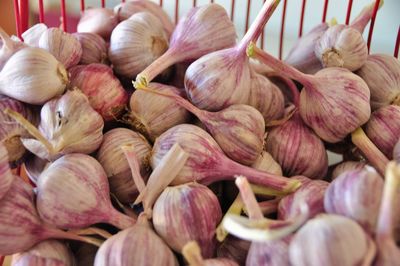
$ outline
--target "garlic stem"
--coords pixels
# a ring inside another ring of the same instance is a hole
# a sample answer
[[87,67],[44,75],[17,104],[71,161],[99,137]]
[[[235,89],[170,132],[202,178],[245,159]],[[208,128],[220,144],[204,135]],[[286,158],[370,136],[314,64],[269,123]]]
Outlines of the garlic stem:
[[[252,184],[250,185],[254,194],[260,196],[284,196],[288,194],[287,192],[284,192],[276,190],[263,186]],[[300,181],[299,182],[300,184]]]
[[[278,197],[274,199],[261,202],[258,203],[259,206],[263,215],[268,215],[277,212],[278,208],[278,205],[281,199],[281,198]],[[244,212],[248,215],[247,209],[245,208],[244,207]]]
[[384,176],[386,167],[389,161],[386,157],[375,145],[368,137],[365,133],[362,128],[357,128],[352,134],[351,138],[354,145],[357,146],[371,164],[372,166],[376,168],[379,173],[383,176]]
[[238,187],[240,191],[240,195],[245,206],[248,211],[248,215],[250,219],[255,220],[263,219],[264,217],[259,206],[254,194],[246,178],[242,176],[237,176],[236,180],[235,181],[236,186]]
[[129,166],[130,167],[133,180],[139,192],[143,191],[145,187],[145,184],[140,172],[140,165],[134,149],[133,145],[126,145],[121,147],[128,162]]
[[202,257],[200,248],[196,241],[190,241],[183,247],[182,252],[183,255],[185,259],[186,259],[190,266],[203,266],[204,264],[204,260]]
[[87,227],[89,228],[74,230],[69,230],[68,232],[78,235],[91,235],[96,234],[106,239],[110,238],[113,235],[106,231],[98,228],[92,227]]
[[275,58],[261,49],[257,47],[255,43],[251,42],[247,48],[247,53],[248,57],[256,59],[262,63],[272,68],[279,73],[281,73],[287,77],[298,81],[306,87],[313,87],[314,76],[305,74]]
[[262,32],[264,27],[266,23],[272,15],[279,4],[281,0],[269,0],[264,3],[264,4],[262,8],[248,30],[243,38],[237,47],[238,50],[240,54],[244,53],[246,50],[250,42],[256,42]]
[[[243,202],[240,195],[239,193],[225,214],[224,217],[229,214],[235,214],[240,215],[244,206]],[[224,218],[223,218],[218,226],[216,230],[216,237],[219,242],[223,242],[227,236],[228,234],[228,232],[224,229],[223,224],[223,222]]]
[[8,115],[18,122],[22,126],[35,138],[39,141],[46,147],[49,152],[50,158],[55,154],[57,153],[53,146],[42,134],[39,130],[20,114],[11,109],[7,108],[3,112]]
[[46,228],[43,236],[43,240],[52,238],[56,238],[73,240],[80,241],[86,243],[91,244],[95,246],[100,247],[103,242],[104,241],[94,238],[90,237],[86,237],[80,236],[70,232],[66,232],[58,229],[52,228]]
[[[351,27],[357,30],[362,33],[369,22],[371,20],[376,2],[376,0],[373,0],[372,3],[363,8],[361,12],[359,14],[350,24]],[[380,0],[378,10],[381,8],[384,2],[384,0]]]
[[272,127],[279,126],[285,123],[289,120],[296,114],[296,115],[298,114],[297,112],[298,108],[293,105],[291,105],[285,109],[285,113],[283,117],[280,119],[273,120],[268,122],[266,125],[266,127]]
[[109,217],[108,221],[104,221],[111,224],[121,230],[128,228],[132,226],[136,223],[136,219],[134,219],[134,218],[121,213],[116,210],[112,208],[108,214],[107,212],[108,217]]

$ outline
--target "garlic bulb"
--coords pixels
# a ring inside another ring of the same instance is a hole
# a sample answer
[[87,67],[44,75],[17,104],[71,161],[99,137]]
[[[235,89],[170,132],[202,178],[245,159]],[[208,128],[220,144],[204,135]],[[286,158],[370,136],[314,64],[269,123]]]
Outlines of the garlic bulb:
[[259,74],[254,71],[251,71],[251,87],[248,101],[248,105],[252,106],[258,110],[263,116],[266,123],[278,119],[282,117],[284,113],[284,97],[282,93],[277,86],[272,83],[269,79],[264,76]]
[[370,119],[365,126],[365,132],[369,138],[377,147],[388,159],[392,159],[393,151],[395,145],[400,135],[400,106],[392,105],[388,105],[380,108],[373,112]]
[[65,68],[69,68],[73,66],[78,64],[81,58],[82,54],[82,47],[79,41],[71,34],[67,33],[62,30],[58,28],[49,28],[42,34],[39,40],[39,48],[43,48],[53,55],[57,60],[63,64]]
[[10,188],[13,182],[14,178],[10,168],[9,163],[8,153],[6,148],[0,141],[0,193],[0,200],[6,195]]
[[22,37],[25,43],[30,46],[35,47],[39,47],[39,41],[43,33],[47,31],[48,29],[47,25],[43,23],[39,23],[32,26],[23,33],[22,32]]
[[106,8],[89,8],[84,11],[81,17],[77,26],[77,32],[86,32],[95,33],[107,40],[110,37],[111,33],[118,23],[118,18],[114,15],[113,10]]
[[131,227],[119,232],[104,242],[101,246],[96,255],[94,266],[105,266],[109,265],[120,266],[126,266],[130,265],[141,266],[154,265],[173,266],[177,266],[179,265],[173,253],[161,238],[151,229],[149,224],[140,217],[137,224]]
[[119,21],[122,21],[128,19],[133,15],[140,12],[148,12],[155,16],[159,19],[163,26],[164,30],[169,37],[173,31],[175,26],[168,15],[163,9],[160,5],[148,0],[132,0],[128,2],[121,3],[114,7],[114,12],[118,17]]
[[367,59],[368,53],[367,43],[363,39],[362,34],[358,30],[346,25],[336,25],[328,28],[315,44],[315,54],[322,63],[324,67],[344,67],[351,71],[354,71],[362,67]]
[[129,77],[135,76],[143,70],[155,60],[163,54],[168,48],[168,37],[163,28],[161,21],[153,14],[146,12],[141,12],[133,15],[127,20],[121,22],[113,31],[111,35],[109,51],[108,52],[109,58],[114,67],[115,72],[121,75]]
[[[153,141],[168,129],[176,125],[189,122],[191,117],[190,113],[186,109],[182,107],[172,99],[155,94],[140,90],[136,90],[132,95],[130,99],[130,111],[128,115],[128,123],[134,128],[146,136],[152,141]],[[177,95],[182,95],[183,93],[175,87],[165,85],[157,83],[150,83],[152,88],[162,92],[171,93]]]
[[[75,261],[72,253],[66,244],[62,242],[55,240],[47,240],[39,243],[34,246],[28,250],[22,253],[16,254],[13,256],[12,263],[13,266],[21,266],[28,265],[32,266],[51,265],[57,266],[55,265],[73,266],[75,265]],[[46,264],[36,264],[31,262],[38,258]],[[51,260],[57,260],[58,264],[51,264]]]
[[84,65],[94,63],[105,63],[107,60],[107,45],[103,38],[97,34],[93,33],[80,32],[82,33],[77,32],[72,35],[80,42],[82,49],[82,55],[79,63]]
[[319,24],[313,28],[307,33],[297,40],[288,54],[284,61],[297,69],[302,72],[308,74],[313,74],[322,69],[322,64],[316,56],[314,50],[315,44],[328,28],[328,24],[324,22]]
[[103,136],[102,129],[103,131],[104,122],[102,118],[90,105],[87,97],[80,90],[69,90],[62,96],[51,100],[44,105],[41,110],[41,120],[38,131],[33,125],[28,124],[28,121],[21,120],[22,116],[10,112],[10,116],[14,117],[18,122],[25,126],[34,138],[20,138],[25,147],[37,156],[50,161],[70,153],[82,153],[89,154],[95,151],[100,146]]
[[283,266],[290,266],[289,257],[289,246],[291,238],[293,237],[289,236],[284,238],[262,243],[254,242],[251,245],[247,256],[246,263],[249,266],[254,265]]
[[392,104],[400,105],[400,61],[394,57],[382,54],[373,54],[369,55],[365,63],[356,73],[358,75],[367,83],[371,93],[371,106],[373,110],[377,109],[380,107]]
[[19,50],[25,47],[23,43],[12,40],[6,32],[0,27],[0,71],[1,71],[8,60],[11,56]]
[[60,228],[80,228],[87,227],[93,224],[102,222],[109,223],[121,229],[125,229],[135,224],[135,219],[127,216],[119,212],[112,206],[109,194],[109,187],[106,174],[99,162],[87,155],[75,153],[66,155],[55,161],[44,171],[40,174],[37,184],[37,196],[36,201],[37,209],[44,222]]
[[297,111],[289,120],[278,126],[271,129],[266,138],[266,149],[281,166],[284,174],[289,176],[296,175],[304,175],[310,178],[323,178],[327,172],[328,168],[328,157],[322,140],[309,128],[305,125]]
[[114,76],[113,71],[110,67],[103,64],[91,64],[84,66],[77,66],[70,69],[71,79],[70,87],[78,87],[88,98],[91,105],[96,111],[100,113],[105,121],[109,121],[117,118],[124,111],[128,98],[128,94],[124,89],[118,79]]
[[358,224],[350,219],[342,216],[330,214],[321,214],[307,222],[294,236],[289,247],[289,256],[290,264],[294,266],[334,266],[371,265],[374,258],[376,249],[374,243]]
[[129,165],[121,148],[122,146],[133,145],[138,159],[141,170],[141,176],[146,179],[149,175],[149,159],[151,151],[151,146],[144,137],[140,134],[131,130],[123,128],[116,128],[109,131],[104,134],[103,141],[97,153],[96,157],[106,172],[111,191],[122,203],[132,203],[138,195],[138,191],[133,179]]
[[262,171],[271,173],[277,175],[283,175],[281,166],[274,159],[271,155],[271,154],[265,151],[261,151],[263,152],[258,156],[256,160],[251,167]]
[[278,218],[282,220],[290,219],[295,217],[301,213],[301,208],[303,204],[307,204],[309,211],[309,216],[313,217],[318,214],[324,212],[324,196],[329,184],[327,182],[320,180],[313,180],[303,184],[296,192],[288,195],[282,198],[279,203],[278,208]]
[[201,247],[203,257],[208,258],[212,257],[215,250],[216,243],[215,234],[215,230],[222,217],[221,209],[217,198],[210,189],[205,186],[195,183],[188,183],[188,184],[171,187],[167,187],[162,193],[155,203],[153,210],[153,221],[154,227],[157,232],[171,248],[177,252],[181,252],[182,248],[188,241],[193,240],[197,241]]
[[375,170],[371,167],[367,167],[359,170],[353,170],[345,172],[339,176],[331,183],[326,191],[324,199],[324,206],[327,213],[330,213],[342,215],[352,219],[359,223],[367,232],[372,233],[375,231],[382,194],[383,188],[383,180]]
[[1,123],[0,132],[0,141],[6,148],[8,152],[8,158],[10,163],[17,162],[22,158],[26,151],[20,139],[22,137],[28,137],[29,135],[28,131],[24,127],[18,123],[11,117],[4,112],[5,108],[9,108],[19,113],[29,121],[32,123],[35,123],[36,117],[30,108],[24,104],[18,101],[8,97],[0,95],[0,125]]
[[341,163],[335,167],[332,173],[332,180],[336,179],[339,176],[344,173],[348,171],[355,170],[360,170],[364,168],[367,165],[366,162],[352,161],[346,161]]
[[0,93],[18,100],[31,104],[43,104],[50,99],[64,92],[68,79],[68,75],[66,70],[62,64],[52,55],[43,49],[37,48],[24,48],[16,53],[8,60],[0,74]]

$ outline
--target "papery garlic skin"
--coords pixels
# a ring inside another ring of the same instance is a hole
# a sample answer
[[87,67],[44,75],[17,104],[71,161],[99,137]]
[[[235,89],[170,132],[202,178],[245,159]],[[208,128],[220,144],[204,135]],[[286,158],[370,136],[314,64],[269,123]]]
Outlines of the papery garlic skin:
[[192,240],[196,241],[202,249],[202,254],[204,258],[209,258],[213,256],[216,244],[215,233],[216,228],[221,219],[222,215],[221,209],[217,198],[212,191],[205,186],[195,183],[188,183],[188,184],[171,187],[167,187],[162,193],[155,203],[153,210],[153,221],[154,227],[157,232],[171,248],[177,252],[180,252],[185,244]]
[[126,203],[132,203],[138,195],[138,191],[132,177],[131,170],[121,147],[127,145],[133,145],[141,168],[141,176],[146,179],[149,175],[149,159],[151,151],[151,146],[144,137],[140,134],[131,130],[123,128],[115,128],[104,134],[103,141],[97,153],[96,157],[106,172],[110,186],[110,189],[121,202]]
[[[181,107],[172,99],[159,95],[139,90],[136,90],[132,95],[130,99],[130,110],[128,120],[130,125],[153,141],[159,136],[171,127],[181,124],[189,122],[191,117],[190,113],[185,108]],[[174,87],[156,83],[150,83],[151,87],[160,91],[174,94],[181,95],[181,91]]]
[[[19,266],[27,265],[34,266],[41,266],[41,264],[25,264],[22,260],[33,262],[31,261],[36,259],[28,257],[35,257],[41,259],[47,264],[44,265],[53,265],[51,261],[51,260],[55,260],[59,261],[60,265],[69,266],[75,266],[75,261],[73,255],[71,251],[65,243],[55,240],[47,240],[39,243],[34,246],[28,250],[22,253],[15,254],[12,259],[12,266]],[[59,264],[54,264],[55,265]]]
[[10,168],[9,163],[8,153],[6,148],[0,141],[0,200],[6,195],[10,188],[13,182],[14,178]]
[[344,25],[335,25],[328,28],[315,44],[315,54],[320,60],[324,67],[344,67],[351,71],[354,71],[362,67],[367,59],[368,53],[367,43],[364,41],[361,33],[357,29]]
[[371,265],[375,251],[373,242],[358,224],[350,219],[342,216],[329,214],[322,214],[310,220],[294,235],[289,247],[289,254],[290,264],[294,266],[334,266]]
[[366,82],[371,92],[371,106],[373,110],[377,109],[380,107],[392,104],[400,105],[400,61],[393,56],[382,54],[373,54],[369,55],[365,63],[356,73],[358,75]]
[[400,106],[392,105],[388,105],[380,108],[373,112],[369,120],[365,126],[365,132],[370,140],[374,143],[377,147],[389,160],[392,159],[393,151],[395,145],[400,135]]
[[14,36],[10,37],[0,26],[0,71],[2,70],[4,66],[11,56],[17,52],[19,50],[25,47],[24,43],[20,42],[20,41],[17,37],[17,41],[13,39]]
[[103,64],[91,64],[84,66],[77,66],[70,69],[71,79],[70,87],[77,87],[84,92],[84,93],[88,98],[91,105],[96,111],[100,113],[105,121],[109,121],[114,119],[121,115],[125,107],[128,100],[128,94],[124,89],[118,79],[114,76],[113,71],[110,67]]
[[148,12],[152,14],[158,18],[162,24],[165,31],[169,37],[173,31],[175,26],[168,15],[163,9],[160,5],[148,0],[132,0],[128,2],[121,3],[114,7],[114,12],[118,17],[119,21],[122,21],[128,19],[134,14],[141,12]]
[[89,8],[91,9],[86,9],[83,13],[77,26],[77,32],[86,32],[95,33],[106,39],[110,38],[111,33],[118,23],[118,18],[114,14],[113,10],[106,8]]
[[275,240],[268,242],[259,243],[254,241],[251,245],[247,256],[246,263],[247,266],[251,266],[255,265],[259,266],[263,265],[274,266],[290,266],[289,257],[289,247],[291,236],[289,236],[282,239]]
[[[316,77],[320,77],[324,79],[316,79],[312,83],[316,82],[320,83],[318,88],[336,88],[335,90],[331,89],[317,90],[315,86],[309,90],[307,86],[300,92],[300,106],[299,111],[304,122],[315,131],[320,138],[328,142],[333,143],[339,142],[356,129],[368,121],[371,113],[371,108],[369,103],[370,97],[370,92],[368,86],[363,80],[346,69],[340,68],[327,68],[317,72]],[[327,86],[327,82],[332,83]]]
[[271,173],[277,175],[283,175],[281,166],[274,159],[271,155],[271,154],[265,151],[263,151],[258,157],[251,167],[259,170]]
[[113,31],[111,35],[109,51],[108,52],[109,58],[114,67],[115,72],[124,76],[131,77],[135,76],[143,70],[155,60],[163,54],[168,48],[168,37],[164,30],[160,20],[153,14],[146,12],[141,12],[133,15],[127,20],[121,22]]
[[36,119],[31,109],[21,102],[13,99],[6,96],[0,95],[0,125],[1,123],[0,132],[0,140],[6,148],[8,152],[8,158],[10,163],[16,162],[22,158],[26,151],[20,139],[22,137],[28,137],[29,135],[28,131],[24,127],[18,123],[12,118],[3,112],[6,108],[10,108],[10,109],[19,113],[29,121],[34,123]]
[[179,265],[174,254],[172,252],[162,239],[148,226],[139,224],[137,224],[132,227],[121,231],[105,241],[101,246],[96,255],[94,266],[106,266],[110,265],[117,266],[127,266],[131,265],[140,266],[154,265],[177,266]]
[[280,164],[285,175],[291,176],[296,175],[303,175],[315,179],[320,179],[325,177],[328,169],[328,156],[322,140],[309,128],[305,125],[297,111],[290,119],[282,124],[271,129],[268,133],[266,140],[266,149],[279,164]]
[[345,172],[355,170],[360,170],[364,168],[367,165],[366,162],[352,161],[345,161],[347,162],[343,162],[336,166],[332,173],[332,180],[336,179],[339,176]]
[[66,154],[73,153],[80,153],[89,154],[95,151],[102,143],[104,122],[102,118],[90,105],[88,98],[80,90],[74,90],[70,90],[60,97],[53,99],[45,104],[41,110],[41,121],[39,125],[39,130],[51,144],[54,148],[54,153],[49,153],[48,149],[39,141],[35,139],[25,138],[20,138],[25,147],[40,158],[48,160],[54,160]]
[[367,232],[372,233],[375,231],[379,210],[383,189],[383,180],[373,168],[367,167],[360,170],[353,170],[345,172],[339,176],[331,183],[326,191],[324,199],[324,206],[327,213],[337,214],[345,216],[354,220],[360,224]]
[[283,94],[278,87],[271,82],[266,77],[256,73],[253,70],[251,73],[251,87],[249,97],[248,104],[253,107],[260,111],[263,116],[266,123],[278,119],[282,117],[284,113],[284,107],[285,103]]
[[283,197],[279,203],[278,208],[278,219],[285,220],[294,218],[300,214],[301,212],[302,205],[306,204],[308,208],[309,212],[309,217],[313,217],[318,214],[325,212],[324,205],[324,196],[329,184],[330,183],[320,180],[313,180],[302,185],[296,192]]
[[71,34],[65,32],[61,29],[57,28],[49,28],[42,34],[39,40],[39,48],[45,49],[54,56],[57,60],[63,64],[65,68],[69,68],[73,66],[78,64],[81,58],[82,54],[82,47],[79,41]]
[[80,32],[82,33],[77,32],[72,35],[80,42],[82,49],[82,55],[79,62],[80,64],[103,63],[107,62],[107,45],[103,38],[97,34],[93,33]]
[[47,31],[48,29],[47,25],[43,23],[39,23],[32,26],[23,33],[22,32],[22,37],[25,43],[30,46],[35,47],[39,47],[39,41],[43,33]]
[[68,75],[64,66],[52,55],[43,49],[37,48],[24,48],[16,53],[8,60],[0,74],[0,93],[18,100],[31,104],[43,104],[50,99],[63,93],[66,87],[68,80]]

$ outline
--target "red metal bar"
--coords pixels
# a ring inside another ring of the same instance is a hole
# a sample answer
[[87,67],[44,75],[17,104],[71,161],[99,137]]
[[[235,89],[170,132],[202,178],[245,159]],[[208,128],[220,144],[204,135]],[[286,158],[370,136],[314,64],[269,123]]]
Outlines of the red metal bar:
[[84,0],[80,0],[80,6],[81,12],[84,12],[85,8],[85,1]]
[[43,0],[39,0],[39,21],[40,23],[44,23],[44,13]]
[[246,17],[245,32],[246,33],[249,27],[250,11],[251,4],[251,0],[247,0],[247,4]]
[[5,257],[4,256],[0,256],[0,265],[4,265],[3,264]]
[[299,33],[299,37],[303,36],[302,35],[303,30],[304,18],[306,4],[306,0],[303,0],[302,2],[302,6],[300,20]]
[[283,39],[284,35],[285,21],[286,14],[287,0],[284,0],[283,10],[282,14],[281,27],[280,35],[279,48],[279,59],[282,59],[283,49]]
[[67,31],[67,20],[65,4],[65,0],[61,0],[61,16],[62,24],[61,22],[62,28],[66,33]]
[[101,7],[104,8],[105,6],[105,0],[101,0]]
[[121,0],[122,3],[125,3],[125,0]]
[[20,15],[21,23],[21,33],[25,32],[28,28],[29,20],[29,7],[28,0],[19,0]]
[[178,22],[179,16],[179,0],[175,0],[175,24],[179,23]]
[[399,25],[398,32],[396,40],[395,48],[394,53],[394,57],[396,57],[397,58],[399,53],[400,41],[400,27]]
[[159,3],[159,4],[162,8],[163,4],[163,0],[160,0]]
[[18,0],[14,0],[14,11],[16,27],[17,36],[21,39],[21,29],[20,20],[19,5]]
[[323,10],[322,22],[325,22],[326,20],[327,12],[328,8],[329,0],[325,0]]
[[231,19],[233,22],[234,18],[235,4],[235,0],[230,1],[232,2],[231,5]]
[[368,51],[370,51],[370,46],[371,44],[373,31],[376,17],[379,6],[380,0],[376,0],[373,12],[371,19],[370,27],[369,30],[367,43]]
[[212,3],[214,3],[214,0],[209,1]]
[[351,13],[353,2],[353,0],[349,0],[348,5],[346,17],[345,24],[348,25],[349,25]]
[[195,0],[193,0],[193,7],[196,7],[197,5],[197,1]]
[[[265,26],[261,34],[261,49],[264,49],[264,41],[265,35],[264,37],[265,33]],[[265,0],[262,2],[264,3],[267,1]]]

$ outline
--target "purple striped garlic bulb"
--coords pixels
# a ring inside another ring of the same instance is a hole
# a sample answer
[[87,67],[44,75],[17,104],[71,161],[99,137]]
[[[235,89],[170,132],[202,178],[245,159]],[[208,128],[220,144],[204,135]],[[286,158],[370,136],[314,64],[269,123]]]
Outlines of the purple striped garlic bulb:
[[87,227],[93,224],[102,222],[111,224],[121,229],[127,228],[135,224],[135,219],[127,216],[117,211],[111,204],[109,186],[106,174],[98,161],[88,155],[80,154],[68,154],[55,161],[44,171],[40,174],[37,184],[37,194],[36,205],[41,218],[47,223],[62,228],[71,229]]
[[342,215],[352,219],[360,224],[368,233],[372,233],[375,231],[383,189],[384,186],[382,177],[371,167],[366,167],[359,170],[352,170],[343,173],[339,176],[330,184],[325,193],[324,200],[324,206],[327,213]]
[[371,239],[357,223],[350,219],[342,216],[331,214],[321,214],[307,222],[294,236],[289,247],[289,255],[290,265],[297,266],[335,266],[340,265],[344,266],[359,265],[371,265],[374,259],[376,248],[374,243]]
[[80,32],[82,33],[77,32],[72,35],[80,42],[82,49],[82,55],[80,59],[79,63],[84,65],[94,63],[106,63],[107,59],[107,45],[103,38],[97,34],[93,33]]
[[49,28],[42,34],[39,40],[39,45],[38,47],[46,50],[54,56],[57,60],[63,64],[66,69],[67,69],[78,64],[81,58],[82,54],[82,47],[80,43],[72,34],[64,32],[62,29],[56,28]]
[[[146,136],[152,141],[153,141],[163,133],[170,128],[177,125],[189,122],[191,118],[191,116],[187,110],[183,107],[182,107],[172,99],[159,95],[140,90],[136,90],[132,95],[130,99],[130,111],[127,116],[126,115],[129,125]],[[176,95],[183,95],[182,91],[172,86],[165,85],[158,83],[151,83],[150,86],[158,91]]]
[[114,7],[114,12],[118,17],[119,21],[122,21],[128,19],[133,15],[140,12],[148,12],[155,16],[159,19],[163,26],[164,30],[170,37],[175,27],[174,23],[173,23],[168,15],[161,6],[151,1],[147,0],[132,0],[130,1],[121,3]]
[[393,151],[394,147],[397,142],[400,135],[400,106],[394,105],[388,105],[380,108],[373,112],[369,120],[365,126],[365,132],[370,140],[374,143],[377,147],[389,160],[392,159]]
[[96,157],[106,172],[110,186],[110,191],[123,203],[132,203],[138,195],[138,190],[132,177],[131,170],[121,147],[123,146],[132,145],[139,162],[141,175],[146,181],[149,175],[149,160],[151,151],[151,147],[147,140],[140,134],[131,130],[123,128],[115,128],[105,133],[104,136],[103,141],[97,153]]
[[400,105],[400,61],[393,56],[382,54],[373,54],[369,55],[365,63],[356,73],[358,75],[367,83],[371,93],[371,106],[373,110],[391,104]]
[[64,243],[60,241],[54,240],[47,240],[39,243],[34,246],[28,250],[24,252],[13,255],[12,260],[12,266],[23,266],[27,265],[32,266],[44,266],[42,265],[51,266],[56,266],[60,265],[67,266],[75,266],[75,261],[74,257],[68,246]]
[[95,33],[99,35],[105,39],[106,41],[110,36],[113,30],[118,24],[118,18],[114,14],[113,10],[106,8],[89,8],[84,11],[78,23],[77,28],[77,32],[84,32]]
[[14,179],[14,175],[12,173],[10,168],[9,163],[8,153],[6,148],[0,141],[0,200],[6,195],[12,185]]
[[55,98],[46,103],[41,109],[39,129],[37,129],[19,114],[11,111],[6,111],[30,132],[33,138],[21,138],[23,145],[30,151],[42,159],[52,161],[66,154],[73,153],[82,153],[89,154],[95,151],[100,146],[103,136],[102,130],[104,126],[104,122],[101,116],[90,106],[88,98],[81,91],[77,90],[70,90],[60,97]]
[[364,168],[367,165],[366,162],[358,161],[346,161],[341,163],[335,167],[332,173],[332,180],[336,179],[339,176],[344,173],[348,171],[356,170],[360,170]]
[[162,192],[155,203],[153,210],[153,224],[156,231],[173,250],[180,253],[186,243],[192,240],[198,242],[202,249],[201,253],[204,258],[209,258],[213,256],[216,246],[215,230],[222,217],[221,207],[216,196],[210,189],[203,185],[195,183],[188,183],[183,185],[168,187]]
[[239,264],[232,260],[227,258],[219,258],[205,259],[202,257],[200,248],[196,241],[190,241],[183,247],[182,252],[186,260],[190,266],[201,266],[199,265],[206,266],[239,266]]
[[135,87],[145,87],[157,76],[170,66],[176,63],[195,60],[206,54],[219,50],[233,46],[235,42],[236,35],[234,26],[229,18],[225,9],[220,5],[212,3],[190,9],[188,13],[180,19],[170,38],[170,42],[169,49],[160,57],[142,71],[136,76]]
[[161,238],[152,230],[145,217],[140,216],[137,224],[117,233],[108,239],[102,244],[97,253],[95,259],[94,266],[105,266],[109,265],[122,266],[130,265],[141,266],[153,265],[178,266],[178,262],[174,254]]
[[168,48],[168,37],[163,28],[161,21],[154,15],[148,12],[141,12],[133,15],[128,19],[121,22],[113,31],[111,35],[108,53],[109,58],[113,66],[114,71],[119,74],[128,77],[134,77],[142,71],[165,52]]

